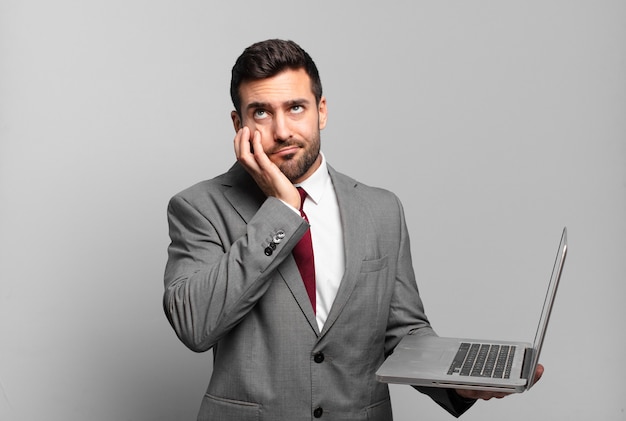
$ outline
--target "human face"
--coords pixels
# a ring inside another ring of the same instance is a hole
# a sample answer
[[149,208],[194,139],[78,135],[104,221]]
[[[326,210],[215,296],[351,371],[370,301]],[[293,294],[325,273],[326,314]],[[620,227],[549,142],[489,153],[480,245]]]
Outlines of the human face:
[[247,125],[252,134],[256,131],[260,132],[263,149],[270,159],[292,183],[299,183],[309,177],[321,164],[320,147],[320,130],[325,127],[327,115],[326,101],[323,96],[317,105],[312,91],[310,78],[304,69],[293,70],[289,69],[269,78],[243,82],[239,88],[241,100],[241,117],[235,110],[230,114],[236,131]]

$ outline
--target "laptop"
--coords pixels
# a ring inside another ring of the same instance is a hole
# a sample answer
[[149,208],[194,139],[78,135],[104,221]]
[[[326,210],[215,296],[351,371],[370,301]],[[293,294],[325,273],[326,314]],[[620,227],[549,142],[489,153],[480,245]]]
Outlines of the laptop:
[[517,393],[524,392],[533,386],[535,373],[567,252],[567,228],[564,227],[533,344],[521,342],[482,340],[413,334],[406,335],[377,371],[376,376],[380,382],[435,387]]

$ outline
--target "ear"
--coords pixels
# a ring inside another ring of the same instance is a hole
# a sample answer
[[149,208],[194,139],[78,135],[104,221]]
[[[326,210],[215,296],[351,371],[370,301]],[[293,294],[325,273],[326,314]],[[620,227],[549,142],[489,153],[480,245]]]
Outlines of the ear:
[[322,96],[319,102],[318,107],[318,120],[319,128],[320,130],[325,128],[327,120],[327,106],[325,97]]
[[243,126],[241,119],[239,115],[236,111],[233,110],[231,113],[231,117],[235,131],[238,132]]

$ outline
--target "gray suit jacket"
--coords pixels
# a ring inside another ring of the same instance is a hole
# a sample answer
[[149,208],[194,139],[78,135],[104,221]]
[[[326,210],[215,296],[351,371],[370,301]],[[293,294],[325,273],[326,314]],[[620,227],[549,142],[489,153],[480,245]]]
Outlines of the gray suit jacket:
[[[265,197],[249,175],[238,163],[226,173],[195,185],[173,197],[168,206],[169,231],[171,240],[165,274],[164,306],[167,317],[181,341],[196,352],[214,349],[214,366],[209,385],[201,404],[198,420],[275,420],[296,421],[320,417],[331,420],[391,420],[391,405],[387,386],[376,381],[375,372],[403,336],[410,332],[429,335],[434,334],[425,315],[414,277],[407,230],[401,205],[396,196],[387,191],[366,186],[329,168],[339,204],[345,239],[346,268],[337,296],[322,331],[318,327],[301,278],[291,252],[308,227],[307,222],[277,199]],[[446,390],[422,389],[456,417],[471,405]],[[265,251],[279,231],[284,236],[271,253]]]

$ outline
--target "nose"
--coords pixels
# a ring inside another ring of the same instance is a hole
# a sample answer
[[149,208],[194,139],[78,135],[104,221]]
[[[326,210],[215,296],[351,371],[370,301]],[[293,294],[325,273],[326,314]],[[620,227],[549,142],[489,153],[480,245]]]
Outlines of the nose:
[[288,120],[283,113],[276,113],[274,117],[273,124],[274,140],[277,142],[283,142],[287,140],[292,137],[291,129]]

